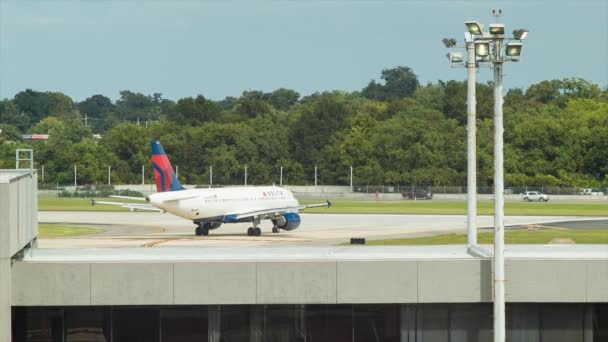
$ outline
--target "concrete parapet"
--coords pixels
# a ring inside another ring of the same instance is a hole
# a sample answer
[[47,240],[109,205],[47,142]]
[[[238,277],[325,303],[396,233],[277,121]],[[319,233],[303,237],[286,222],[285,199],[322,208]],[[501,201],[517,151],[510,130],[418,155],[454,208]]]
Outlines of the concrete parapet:
[[[124,260],[104,261],[103,255],[77,257],[78,252],[71,250],[64,263],[59,261],[61,253],[41,250],[34,257],[14,262],[12,270],[12,291],[13,305],[35,306],[56,305],[166,305],[217,304],[340,304],[391,303],[488,303],[492,301],[492,259],[469,256],[464,246],[429,246],[422,248],[340,247],[321,249],[258,248],[254,254],[245,250],[231,253],[224,249],[158,249],[147,255],[147,249],[115,249],[118,255],[124,255]],[[608,254],[602,245],[584,248],[563,246],[555,249],[539,247],[528,249],[524,246],[510,247],[506,262],[506,301],[511,302],[608,303]]]

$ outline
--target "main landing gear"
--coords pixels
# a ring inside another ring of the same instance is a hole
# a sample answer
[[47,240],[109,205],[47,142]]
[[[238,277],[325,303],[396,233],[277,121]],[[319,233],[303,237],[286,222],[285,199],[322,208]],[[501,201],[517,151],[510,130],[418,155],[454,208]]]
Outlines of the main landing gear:
[[248,227],[247,234],[249,236],[260,236],[261,234],[261,230],[258,226],[260,223],[261,219],[259,217],[255,217],[252,219],[253,227]]
[[209,235],[209,224],[201,222],[200,223],[199,221],[198,226],[195,230],[195,234],[198,236],[205,236]]
[[275,233],[279,233],[280,231],[280,230],[277,225],[277,220],[273,219],[271,220],[273,224],[272,232]]
[[261,234],[261,229],[258,227],[249,227],[247,231],[247,235],[250,236],[260,236]]

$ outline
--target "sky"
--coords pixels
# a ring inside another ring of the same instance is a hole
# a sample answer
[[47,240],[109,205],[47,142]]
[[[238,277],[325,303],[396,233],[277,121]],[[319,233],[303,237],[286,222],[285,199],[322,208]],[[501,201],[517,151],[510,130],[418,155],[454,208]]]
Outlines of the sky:
[[[79,101],[98,93],[116,100],[123,89],[147,94],[162,93],[164,98],[175,99],[201,94],[215,100],[230,96],[238,96],[245,90],[271,91],[282,87],[293,89],[304,95],[319,91],[342,90],[346,91],[361,90],[371,79],[378,79],[382,69],[401,65],[411,67],[423,84],[440,80],[465,80],[466,69],[451,68],[445,56],[447,51],[440,39],[451,36],[464,43],[465,20],[479,20],[487,25],[498,20],[491,15],[491,9],[502,9],[504,14],[498,21],[505,24],[507,34],[517,28],[529,29],[530,33],[524,44],[521,61],[504,65],[504,88],[524,88],[544,80],[578,77],[606,87],[608,83],[608,0],[577,0],[443,1],[439,0],[363,1],[336,0],[332,1],[219,1],[125,1],[103,0],[61,1],[49,0],[0,0],[0,98],[11,98],[18,92],[28,88],[41,91],[60,91]],[[491,69],[479,69],[477,77],[479,83],[492,79]]]

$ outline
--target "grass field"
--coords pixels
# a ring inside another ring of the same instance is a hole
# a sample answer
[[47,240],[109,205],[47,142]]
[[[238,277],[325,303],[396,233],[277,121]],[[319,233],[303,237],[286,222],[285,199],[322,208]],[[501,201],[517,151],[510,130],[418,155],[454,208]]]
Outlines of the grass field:
[[[466,215],[466,201],[382,201],[378,202],[372,201],[335,201],[331,208],[315,208],[305,212],[324,213],[357,214],[419,214],[442,215]],[[547,202],[505,202],[505,215],[538,216],[608,216],[608,203],[569,203]],[[493,202],[478,202],[478,215],[493,215]]]
[[[306,210],[307,213],[339,214],[419,214],[442,215],[466,215],[466,201],[460,201],[338,201],[334,201],[331,208],[314,208]],[[547,202],[505,202],[505,215],[552,216],[608,216],[608,203],[569,203]],[[39,210],[44,211],[128,211],[118,206],[97,204],[91,207],[91,199],[75,198],[56,198],[40,197],[39,202]],[[478,202],[478,215],[493,215],[493,202]],[[121,199],[105,198],[98,200],[129,202]],[[302,201],[302,204],[319,203],[323,201]]]
[[[118,211],[127,211],[129,210],[119,206],[96,204],[92,207],[91,203],[91,199],[79,198],[69,198],[39,197],[38,208],[41,211]],[[117,202],[130,202],[125,200],[112,198],[96,198],[96,200],[112,201]]]
[[[535,231],[529,231],[521,228],[517,230],[505,230],[505,244],[546,244],[555,239],[569,239],[573,241],[577,244],[608,244],[608,230],[561,229],[543,229]],[[466,244],[466,234],[446,234],[429,237],[380,240],[373,240],[367,241],[366,245],[437,245],[460,244]],[[481,244],[493,244],[494,232],[479,232],[477,241]]]
[[39,224],[39,238],[45,238],[62,237],[83,235],[92,234],[103,232],[103,229],[80,227],[70,226],[50,224]]

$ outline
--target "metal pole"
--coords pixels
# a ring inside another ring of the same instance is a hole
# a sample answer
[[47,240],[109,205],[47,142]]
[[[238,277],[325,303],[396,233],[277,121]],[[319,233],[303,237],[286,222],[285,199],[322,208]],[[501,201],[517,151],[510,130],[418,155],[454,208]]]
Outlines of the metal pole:
[[316,188],[317,186],[317,165],[315,165],[314,170],[314,184]]
[[245,165],[245,175],[244,184],[246,187],[247,183],[247,165]]
[[176,166],[176,178],[179,179],[179,166]]
[[144,175],[145,169],[144,165],[142,165],[142,185],[146,184],[145,183],[144,181],[145,173]]
[[108,165],[108,185],[111,185],[111,167],[112,166]]
[[213,169],[211,165],[209,167],[210,172],[209,177],[209,185],[212,186],[213,182],[212,184],[213,174]]
[[353,192],[353,166],[350,166],[350,184],[351,192]]
[[467,53],[467,71],[468,73],[467,84],[467,177],[467,244],[471,246],[477,245],[476,215],[477,217],[476,206],[477,199],[476,192],[476,72],[475,45],[472,41],[466,43]]
[[77,183],[77,167],[78,166],[74,165],[74,187],[75,187],[74,191],[76,191]]
[[280,170],[280,186],[284,185],[283,184],[283,168],[281,165]]
[[505,290],[504,286],[505,282],[504,255],[504,189],[503,158],[503,100],[502,93],[503,89],[502,82],[502,62],[500,59],[500,51],[501,45],[499,40],[495,40],[494,45],[496,61],[494,63],[494,98],[495,102],[494,107],[495,141],[494,150],[495,158],[494,167],[495,171],[494,180],[495,204],[494,229],[495,234],[494,243],[494,266],[495,270],[494,275],[494,342],[505,342]]

